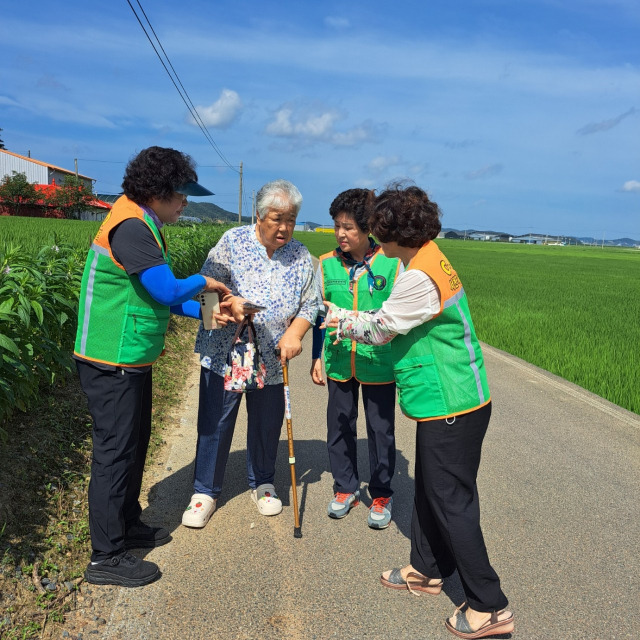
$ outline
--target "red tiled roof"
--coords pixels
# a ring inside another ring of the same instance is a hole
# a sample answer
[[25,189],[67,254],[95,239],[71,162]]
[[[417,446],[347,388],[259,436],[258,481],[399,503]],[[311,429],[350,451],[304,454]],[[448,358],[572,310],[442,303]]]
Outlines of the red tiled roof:
[[[54,192],[60,188],[60,187],[54,184],[49,185],[35,184],[34,183],[34,187],[37,192],[41,193],[45,196],[51,196]],[[109,210],[112,208],[112,205],[108,203],[97,199],[93,199],[87,202],[88,205],[93,207],[98,208]],[[40,200],[35,204],[41,205],[45,204],[44,200]]]

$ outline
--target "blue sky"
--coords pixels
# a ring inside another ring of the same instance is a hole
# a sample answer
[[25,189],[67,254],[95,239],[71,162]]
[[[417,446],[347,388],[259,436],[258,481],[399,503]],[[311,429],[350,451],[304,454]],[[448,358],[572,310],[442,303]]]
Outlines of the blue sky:
[[94,178],[97,193],[118,193],[127,159],[149,145],[171,146],[191,154],[197,163],[200,181],[217,194],[209,200],[237,212],[240,161],[244,169],[244,213],[248,213],[252,192],[271,179],[282,177],[296,183],[305,198],[299,219],[329,224],[328,206],[339,191],[356,186],[380,188],[393,179],[408,178],[427,190],[442,209],[444,227],[618,238],[640,238],[640,8],[637,0],[515,0],[368,2],[215,1],[140,1],[175,70],[222,155],[234,168],[227,167],[192,119],[125,0],[56,3],[35,1],[5,3],[0,18],[0,134],[7,149],[73,170],[76,157],[80,172]]

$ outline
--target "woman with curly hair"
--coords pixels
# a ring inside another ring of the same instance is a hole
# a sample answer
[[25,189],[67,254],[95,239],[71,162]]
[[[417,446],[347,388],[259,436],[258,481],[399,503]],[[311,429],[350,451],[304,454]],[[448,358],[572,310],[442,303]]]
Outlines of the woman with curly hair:
[[418,186],[393,185],[374,199],[370,208],[370,227],[387,256],[400,258],[405,267],[388,299],[377,312],[362,312],[340,309],[330,304],[326,325],[338,329],[334,334],[336,342],[345,339],[367,344],[390,344],[400,407],[404,414],[417,422],[416,445],[415,492],[412,522],[410,563],[404,567],[383,572],[380,580],[385,587],[435,594],[440,593],[444,579],[457,569],[467,600],[445,623],[448,630],[458,637],[470,639],[511,632],[514,628],[514,615],[506,609],[508,601],[501,588],[499,578],[490,563],[480,525],[479,499],[476,482],[483,440],[489,424],[491,403],[482,354],[470,315],[467,298],[458,275],[434,241],[441,229],[439,206]]
[[[93,457],[88,499],[92,555],[84,577],[88,582],[132,587],[147,584],[160,576],[158,567],[129,553],[128,549],[160,546],[172,538],[165,528],[148,526],[140,520],[141,510],[139,499],[145,459],[151,432],[152,393],[152,365],[162,352],[170,313],[199,318],[200,305],[191,298],[200,291],[216,291],[226,296],[230,290],[215,279],[199,275],[177,280],[171,270],[171,258],[161,229],[165,224],[177,221],[187,203],[186,196],[214,195],[198,183],[193,160],[187,155],[173,149],[151,147],[142,151],[128,163],[122,187],[124,192],[103,222],[89,250],[81,285],[78,325],[74,354],[80,379],[93,420]],[[223,324],[232,319],[226,312],[215,317]],[[228,299],[225,309],[230,310],[233,301]]]
[[[337,345],[319,328],[321,315],[314,326],[311,374],[313,383],[328,387],[327,420],[327,446],[334,483],[334,495],[328,506],[328,516],[337,520],[344,517],[360,502],[360,481],[357,457],[357,424],[359,397],[361,391],[366,423],[370,476],[368,488],[372,502],[367,517],[368,526],[374,529],[386,529],[391,522],[393,493],[391,484],[394,473],[396,456],[395,437],[395,415],[396,393],[389,345],[373,346],[344,342]],[[386,257],[378,244],[369,235],[367,201],[374,193],[367,189],[355,188],[341,192],[332,202],[329,212],[334,222],[337,246],[335,250],[320,257],[316,280],[323,298],[341,306],[362,310],[378,309],[389,296],[401,267],[398,259]],[[322,375],[322,360],[323,350],[327,382]]]

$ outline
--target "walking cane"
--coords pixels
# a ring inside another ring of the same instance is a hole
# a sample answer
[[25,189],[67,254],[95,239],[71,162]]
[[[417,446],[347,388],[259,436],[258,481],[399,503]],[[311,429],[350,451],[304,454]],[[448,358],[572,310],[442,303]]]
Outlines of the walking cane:
[[[302,538],[301,527],[299,517],[296,480],[294,447],[292,429],[290,394],[288,379],[288,364],[286,360],[282,367],[284,387],[285,410],[285,414],[287,425],[288,449],[292,488],[292,495],[294,510],[294,538]],[[279,358],[281,354],[280,348],[276,348],[275,355]]]

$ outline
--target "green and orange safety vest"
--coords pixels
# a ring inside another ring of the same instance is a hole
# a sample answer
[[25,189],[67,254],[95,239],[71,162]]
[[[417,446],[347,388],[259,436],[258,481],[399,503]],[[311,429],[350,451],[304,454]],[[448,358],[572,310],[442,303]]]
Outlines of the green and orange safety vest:
[[152,218],[138,205],[123,195],[118,199],[98,230],[88,254],[82,278],[79,302],[78,325],[74,354],[84,359],[112,365],[133,367],[151,365],[164,351],[164,340],[170,316],[170,308],[155,301],[141,284],[137,275],[129,276],[122,265],[114,258],[110,244],[110,232],[123,221],[132,218],[139,219],[147,225],[153,234],[167,263],[171,264],[168,250],[163,236]]
[[424,244],[407,266],[405,270],[417,269],[427,274],[435,283],[439,291],[441,303],[439,312],[435,317],[410,331],[405,335],[398,334],[391,342],[395,378],[397,383],[400,408],[406,416],[419,421],[449,417],[470,412],[485,405],[490,401],[490,397],[483,357],[470,314],[466,294],[456,272],[434,242]]
[[[400,265],[399,260],[386,257],[380,248],[370,261],[370,267],[375,275],[373,289],[369,290],[367,273],[364,269],[353,286],[353,294],[349,289],[349,271],[335,251],[322,255],[320,259],[322,278],[321,282],[323,299],[331,302],[342,308],[364,311],[379,309],[390,294],[399,271]],[[328,330],[325,335],[324,347],[326,376],[337,381],[345,381],[355,377],[359,382],[371,384],[384,384],[392,382],[394,378],[391,357],[391,348],[389,344],[377,346],[359,344],[354,341],[343,340],[335,346]]]

